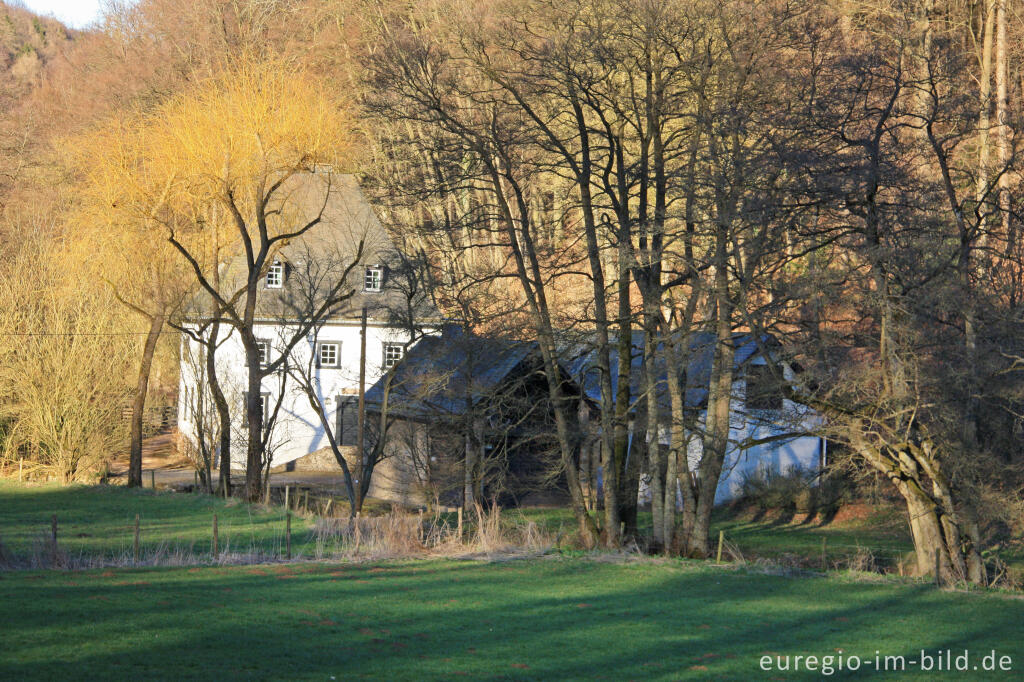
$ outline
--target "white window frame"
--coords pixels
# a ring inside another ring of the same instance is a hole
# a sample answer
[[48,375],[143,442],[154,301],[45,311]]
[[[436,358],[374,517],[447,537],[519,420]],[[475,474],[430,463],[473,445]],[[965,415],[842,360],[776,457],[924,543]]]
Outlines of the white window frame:
[[[336,368],[340,367],[340,358],[341,346],[340,342],[335,342],[318,342],[316,349],[316,366],[322,368]],[[333,348],[334,356],[333,362],[325,362],[323,356],[323,350],[328,347]]]
[[267,339],[257,339],[256,341],[258,349],[258,365],[261,369],[267,367],[271,361],[271,342]]
[[283,288],[283,286],[285,275],[285,266],[280,260],[275,260],[268,270],[265,279],[266,287],[272,289],[279,288]]
[[[405,351],[405,345],[400,343],[384,343],[382,357],[383,355],[383,361],[382,363],[383,369],[387,370],[400,362],[404,359]],[[397,357],[392,354],[389,357],[389,351],[392,351],[397,348]]]
[[384,268],[380,265],[373,265],[365,267],[363,292],[377,293],[382,291],[384,276]]

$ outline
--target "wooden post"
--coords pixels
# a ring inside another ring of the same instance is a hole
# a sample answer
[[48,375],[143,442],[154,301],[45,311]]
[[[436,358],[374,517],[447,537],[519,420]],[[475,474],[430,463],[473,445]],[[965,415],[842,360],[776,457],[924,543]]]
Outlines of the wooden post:
[[286,559],[291,560],[291,512],[290,510],[286,512]]
[[216,513],[213,514],[213,533],[212,552],[214,560],[217,561],[219,556],[219,538],[218,517]]
[[716,563],[721,563],[722,554],[724,539],[724,531],[720,531],[718,541]]
[[303,513],[308,513],[308,507],[309,489],[303,491],[303,501],[302,503]]
[[139,562],[140,546],[140,518],[138,514],[135,515],[133,550],[133,561],[136,566]]
[[419,531],[418,533],[421,544],[425,539],[424,535],[423,516],[424,514],[422,508],[419,511]]
[[20,483],[23,481],[23,458],[19,458],[19,475],[18,479]]
[[333,502],[333,497],[329,497],[324,513],[325,518],[330,516],[330,514],[331,509]]
[[150,472],[151,485],[151,489],[155,489],[156,488],[155,483],[155,470],[151,469]]
[[198,471],[194,471],[194,491],[198,491],[199,485],[199,480]]
[[460,544],[463,539],[463,507],[459,505],[458,509],[457,522],[457,532]]
[[284,506],[288,509],[290,508],[289,506],[290,486],[286,485],[285,488]]
[[823,536],[822,541],[822,547],[821,551],[822,563],[822,570],[825,571],[827,570],[826,545],[827,538]]

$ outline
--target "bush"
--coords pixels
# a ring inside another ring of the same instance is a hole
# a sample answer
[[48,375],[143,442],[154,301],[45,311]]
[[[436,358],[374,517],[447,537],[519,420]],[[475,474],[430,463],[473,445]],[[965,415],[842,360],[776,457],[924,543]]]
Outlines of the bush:
[[742,498],[763,510],[772,509],[810,513],[817,509],[818,495],[814,484],[817,478],[816,474],[795,467],[784,472],[760,471],[746,477],[742,484]]

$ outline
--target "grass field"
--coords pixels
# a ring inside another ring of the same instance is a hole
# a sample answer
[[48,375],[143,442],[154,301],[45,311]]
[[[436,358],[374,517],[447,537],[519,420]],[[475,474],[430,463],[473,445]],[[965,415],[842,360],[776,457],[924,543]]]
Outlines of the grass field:
[[[140,546],[144,556],[160,550],[184,550],[202,554],[210,551],[213,514],[217,513],[221,551],[280,553],[285,529],[285,513],[279,508],[269,510],[203,495],[193,495],[110,486],[61,486],[57,484],[22,485],[0,479],[0,541],[12,553],[24,555],[50,533],[51,516],[56,513],[58,520],[58,545],[70,557],[84,556],[114,559],[132,551],[135,514],[140,516]],[[310,541],[309,523],[296,516],[292,524],[294,550],[298,554]]]
[[[924,584],[855,582],[838,577],[793,579],[677,562],[609,563],[576,558],[551,558],[497,563],[434,561],[352,565],[307,563],[252,566],[1,574],[0,679],[191,679],[451,679],[461,676],[495,679],[732,679],[771,678],[758,668],[762,655],[851,655],[874,660],[875,650],[916,660],[919,650],[969,649],[977,660],[992,649],[1024,666],[1022,601],[1007,596],[945,592]],[[871,678],[899,679],[906,673],[878,675]]]
[[[1003,594],[943,592],[923,582],[857,578],[840,572],[827,578],[790,578],[698,562],[559,555],[498,563],[440,560],[350,564],[307,562],[230,566],[0,572],[0,679],[182,679],[215,677],[234,679],[451,679],[463,676],[493,679],[744,679],[773,676],[758,667],[763,655],[859,656],[870,664],[876,652],[917,660],[919,650],[971,649],[976,661],[992,650],[1012,657],[1015,670],[1024,664],[1024,600]],[[66,553],[122,559],[130,549],[135,513],[140,515],[144,551],[170,545],[190,547],[201,560],[208,558],[211,515],[218,513],[222,544],[279,557],[284,513],[201,496],[110,488],[26,486],[0,481],[0,538],[9,553],[27,553],[48,533],[50,514],[58,514],[60,546]],[[769,554],[803,547],[812,554],[824,533],[839,549],[845,541],[902,543],[898,531],[875,527],[871,521],[824,526],[775,522],[720,514],[716,522],[739,546]],[[561,510],[528,510],[524,515],[551,530],[571,524]],[[295,554],[312,555],[309,524],[293,518]],[[899,679],[907,672],[875,673],[871,677]],[[795,677],[792,671],[774,672],[779,680]]]

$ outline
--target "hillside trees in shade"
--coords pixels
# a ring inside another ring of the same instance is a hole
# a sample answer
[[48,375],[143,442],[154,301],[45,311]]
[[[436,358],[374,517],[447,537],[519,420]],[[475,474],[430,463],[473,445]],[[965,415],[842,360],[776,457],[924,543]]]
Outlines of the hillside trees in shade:
[[[602,535],[607,546],[620,544],[620,522],[635,535],[636,467],[642,461],[653,486],[656,547],[680,546],[687,554],[706,555],[712,501],[726,451],[733,378],[732,335],[752,315],[769,275],[800,250],[799,234],[787,228],[803,206],[792,200],[790,170],[804,128],[794,125],[792,95],[811,66],[819,35],[805,32],[819,17],[807,7],[752,10],[742,3],[581,2],[577,3],[507,2],[476,9],[475,20],[452,25],[430,11],[388,14],[379,29],[380,52],[368,60],[370,107],[384,120],[383,153],[404,170],[403,191],[445,207],[426,227],[449,237],[431,239],[442,261],[454,260],[450,253],[503,246],[512,265],[492,272],[492,277],[515,279],[526,295],[535,332],[550,339],[552,358],[561,350],[565,325],[591,330],[602,396],[600,408],[604,486]],[[672,440],[667,452],[658,443],[663,415],[652,396],[664,390],[654,366],[669,367],[668,376],[679,376],[687,360],[683,337],[708,325],[719,335],[708,421],[702,427],[684,404],[681,385],[670,382]],[[645,335],[645,385],[633,396],[629,382],[612,380],[630,373],[634,328]],[[564,286],[590,287],[592,303],[578,310],[551,310],[546,298]],[[688,432],[700,431],[706,453],[695,485],[684,455]],[[677,480],[686,500],[681,537],[675,538],[674,503]],[[567,436],[562,443],[563,469],[576,467],[578,442]],[[633,423],[633,452],[626,452],[631,411],[639,416]],[[574,503],[582,525],[588,522],[583,506]]]
[[[679,385],[670,382],[672,438],[666,453],[655,438],[640,436],[654,495],[655,547],[674,544],[692,555],[708,553],[707,522],[727,443],[733,371],[730,340],[736,331],[771,331],[785,340],[791,354],[824,373],[800,396],[831,416],[832,436],[852,447],[862,463],[891,477],[906,502],[922,572],[939,552],[944,573],[981,581],[975,502],[981,481],[998,475],[990,465],[993,412],[1013,413],[1014,321],[1019,241],[1011,196],[1018,179],[1008,92],[1004,5],[994,1],[978,16],[941,3],[877,4],[834,11],[817,3],[751,3],[509,2],[471,8],[447,2],[383,12],[368,71],[371,111],[378,116],[381,154],[391,165],[391,188],[439,208],[428,219],[412,219],[439,263],[460,262],[460,252],[499,251],[507,256],[491,276],[519,283],[535,333],[555,351],[565,323],[592,330],[602,382],[601,426],[606,487],[601,531],[606,543],[615,546],[627,486],[618,442],[628,409],[648,406],[656,380],[655,360],[678,369],[685,361],[677,339],[694,329],[712,329],[718,338],[706,422],[688,420]],[[644,389],[612,395],[611,377],[635,325],[646,337]],[[593,303],[570,311],[546,303],[565,287],[591,287]],[[705,453],[693,482],[681,451],[688,432],[699,431]],[[829,370],[835,343],[861,360],[852,375]],[[668,501],[678,479],[685,501],[679,539]],[[657,431],[656,410],[639,411],[633,435]],[[562,443],[562,467],[573,467],[576,446],[567,425]],[[471,21],[450,22],[441,7],[470,11]],[[582,528],[595,523],[573,497]],[[812,387],[830,397],[817,402]],[[984,82],[995,79],[995,98]]]

